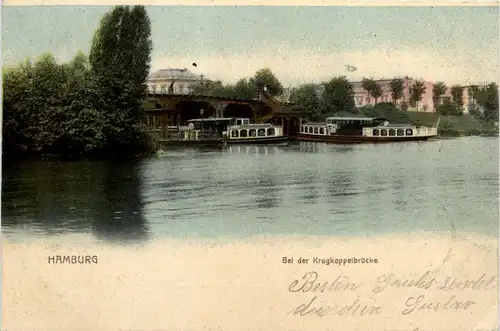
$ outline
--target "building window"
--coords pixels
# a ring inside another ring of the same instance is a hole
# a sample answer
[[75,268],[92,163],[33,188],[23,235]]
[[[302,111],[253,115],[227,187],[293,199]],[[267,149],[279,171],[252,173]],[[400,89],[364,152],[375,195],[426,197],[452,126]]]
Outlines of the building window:
[[254,129],[250,129],[249,132],[249,136],[252,137],[256,137],[256,130]]
[[404,130],[402,129],[398,129],[397,132],[397,136],[404,136]]
[[320,128],[320,134],[323,135],[325,134],[324,129],[325,128]]
[[163,83],[160,87],[160,93],[166,93],[166,85],[164,84]]
[[396,130],[394,129],[389,129],[389,136],[395,136],[396,134]]
[[381,129],[380,131],[380,135],[383,136],[387,136],[387,129]]
[[265,129],[259,129],[258,132],[258,136],[265,136]]
[[373,136],[379,136],[379,130],[377,129],[373,129]]
[[231,132],[231,136],[236,138],[237,136],[238,138],[238,131],[236,130],[232,130]]
[[406,135],[408,136],[412,136],[413,134],[413,130],[411,129],[406,129]]
[[246,138],[248,135],[248,134],[247,130],[240,130],[240,137]]
[[270,136],[274,136],[275,134],[275,129],[273,128],[268,128],[267,131],[267,135]]

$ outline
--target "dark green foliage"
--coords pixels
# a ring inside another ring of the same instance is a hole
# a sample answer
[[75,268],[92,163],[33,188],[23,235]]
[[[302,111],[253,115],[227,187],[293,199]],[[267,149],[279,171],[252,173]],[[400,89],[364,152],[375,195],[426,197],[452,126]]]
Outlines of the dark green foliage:
[[390,83],[391,94],[394,104],[396,104],[397,100],[401,99],[403,95],[404,87],[404,82],[402,79],[394,78]]
[[316,121],[320,119],[323,112],[323,108],[321,106],[320,100],[318,96],[317,89],[317,85],[313,84],[304,84],[292,90],[290,97],[290,101],[299,107],[299,108],[310,112],[311,116],[311,119]]
[[432,95],[433,103],[436,110],[440,97],[446,93],[447,87],[444,83],[445,82],[438,82],[434,84],[433,85],[433,97]]
[[410,90],[410,106],[415,107],[420,100],[421,102],[422,97],[426,90],[425,82],[421,81],[416,81],[413,85]]
[[371,97],[372,97],[375,99],[375,103],[377,103],[379,98],[381,97],[383,92],[382,89],[381,85],[377,83],[374,84],[373,88],[370,93]]
[[451,115],[458,116],[463,114],[461,107],[453,102],[445,102],[442,104],[437,105],[436,109],[436,113],[443,115]]
[[262,90],[266,87],[267,91],[270,95],[275,96],[280,95],[283,91],[283,87],[282,85],[272,71],[268,68],[263,68],[255,73],[253,77],[249,79],[249,84],[258,90]]
[[220,81],[205,81],[194,86],[193,91],[195,94],[199,94],[222,97],[251,100],[257,97],[257,92],[264,89],[264,85],[268,93],[274,96],[280,95],[283,91],[282,85],[270,69],[265,68],[256,72],[254,76],[248,79],[244,78],[240,79],[235,85],[225,85]]
[[477,101],[478,105],[482,107],[484,111],[483,117],[485,121],[489,121],[498,122],[499,110],[499,93],[498,86],[494,83],[492,83],[487,86],[481,88],[477,90],[474,96]]
[[4,153],[7,157],[28,155],[57,154],[63,156],[82,156],[127,157],[148,151],[149,142],[142,128],[140,117],[142,109],[141,100],[145,94],[146,80],[149,70],[151,46],[149,17],[142,6],[130,7],[118,6],[104,16],[94,38],[89,61],[80,51],[70,63],[58,64],[52,55],[44,55],[33,64],[28,61],[13,68],[4,69],[3,142]]
[[354,98],[354,90],[352,84],[344,76],[340,76],[332,79],[324,84],[323,101],[324,112],[329,113],[343,111],[347,111],[351,112],[356,113]]
[[458,85],[455,85],[451,87],[452,102],[453,101],[456,106],[461,107],[463,106],[463,90],[462,86]]

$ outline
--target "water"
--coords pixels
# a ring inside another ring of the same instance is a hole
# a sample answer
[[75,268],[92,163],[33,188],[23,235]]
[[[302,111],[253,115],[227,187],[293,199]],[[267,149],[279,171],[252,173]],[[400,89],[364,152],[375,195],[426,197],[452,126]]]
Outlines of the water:
[[313,143],[302,143],[284,147],[258,146],[236,146],[226,150],[176,149],[167,152],[166,156],[133,163],[89,162],[31,162],[3,165],[2,188],[2,232],[13,240],[23,240],[33,237],[61,236],[78,238],[90,236],[100,241],[133,243],[159,238],[226,237],[240,238],[261,235],[277,235],[300,234],[330,236],[369,236],[377,234],[423,231],[462,231],[498,236],[498,138],[467,137],[447,140],[379,145],[342,146]]

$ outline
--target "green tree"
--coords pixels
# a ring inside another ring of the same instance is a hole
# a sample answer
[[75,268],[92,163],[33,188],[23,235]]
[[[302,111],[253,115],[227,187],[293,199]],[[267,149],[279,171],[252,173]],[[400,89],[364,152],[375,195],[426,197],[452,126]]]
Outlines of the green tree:
[[462,107],[463,105],[463,87],[459,85],[455,85],[451,87],[452,102],[453,101],[458,107]]
[[447,87],[444,83],[445,82],[438,82],[434,84],[433,85],[433,92],[432,96],[434,107],[436,110],[439,103],[440,97],[446,93]]
[[490,83],[489,85],[484,87],[480,88],[477,92],[476,98],[477,102],[484,110],[483,116],[486,121],[498,121],[499,111],[499,96],[498,85],[495,83]]
[[378,99],[381,97],[383,92],[382,89],[381,85],[377,83],[376,82],[371,91],[370,94],[375,100],[375,103],[378,103]]
[[339,76],[341,77],[336,77],[325,83],[324,82],[323,103],[325,108],[325,112],[329,113],[342,111],[355,112],[354,91],[352,84],[349,82],[345,76]]
[[144,6],[116,6],[103,17],[93,39],[89,58],[92,78],[95,86],[94,108],[103,111],[105,116],[105,133],[109,148],[109,152],[121,155],[137,154],[145,146],[146,136],[141,126],[140,119],[142,112],[141,100],[147,91],[146,83],[149,72],[152,46],[150,21]]
[[403,97],[404,85],[404,81],[401,79],[394,78],[390,83],[391,95],[394,105],[396,105],[398,100],[402,98]]
[[426,89],[425,83],[422,81],[416,81],[413,85],[410,92],[410,105],[413,107],[418,107],[418,101],[419,103],[422,99],[423,94],[425,93]]
[[250,100],[255,98],[254,97],[256,96],[255,89],[252,85],[247,78],[243,78],[239,80],[238,80],[234,86],[232,87],[233,93],[233,97],[237,98]]
[[462,115],[462,111],[460,107],[456,104],[452,102],[446,101],[444,103],[440,104],[436,107],[436,112],[442,115],[451,115],[453,116]]
[[273,96],[280,95],[283,91],[283,87],[279,80],[269,68],[263,68],[256,72],[254,76],[249,79],[249,84],[254,88],[258,90],[263,90],[265,86],[268,93]]
[[313,84],[304,84],[292,90],[290,96],[290,101],[295,104],[301,108],[310,112],[313,120],[319,120],[322,113],[322,109],[320,105],[320,100],[318,96],[317,89],[317,85]]
[[361,85],[363,89],[367,92],[369,97],[372,95],[372,91],[374,91],[376,87],[376,83],[374,80],[374,79],[364,77],[362,80]]

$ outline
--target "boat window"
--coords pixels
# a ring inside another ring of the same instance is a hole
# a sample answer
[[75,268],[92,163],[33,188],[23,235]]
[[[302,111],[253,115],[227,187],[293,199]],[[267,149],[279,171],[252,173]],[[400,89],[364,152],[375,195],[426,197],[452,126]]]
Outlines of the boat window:
[[319,130],[318,131],[318,127],[314,127],[314,133],[317,134]]
[[406,135],[408,136],[412,136],[413,134],[413,130],[411,129],[406,129]]
[[373,136],[379,136],[379,130],[377,129],[373,129]]
[[232,130],[231,132],[231,136],[234,137],[238,137],[239,133],[237,130]]
[[324,129],[325,128],[320,128],[320,134],[323,135],[325,134]]
[[249,119],[245,119],[241,122],[244,124],[249,124]]
[[255,137],[256,135],[256,130],[254,129],[250,129],[249,132],[249,136],[251,137]]
[[258,136],[265,136],[265,133],[266,129],[262,128],[263,129],[259,129],[258,132]]
[[275,129],[273,128],[268,128],[267,131],[267,135],[270,136],[274,136],[275,134]]
[[248,132],[245,128],[244,130],[240,130],[240,137],[243,137],[244,138],[248,136]]
[[396,134],[396,130],[394,129],[389,129],[389,136],[395,136]]
[[236,125],[241,125],[242,124],[242,120],[238,119],[237,121],[236,119]]
[[332,124],[332,120],[327,120],[327,124]]
[[309,133],[313,133],[313,127],[309,127],[308,131]]
[[402,129],[398,129],[397,132],[397,136],[404,136],[404,130]]
[[383,136],[387,136],[387,129],[381,129],[380,131],[380,135]]

